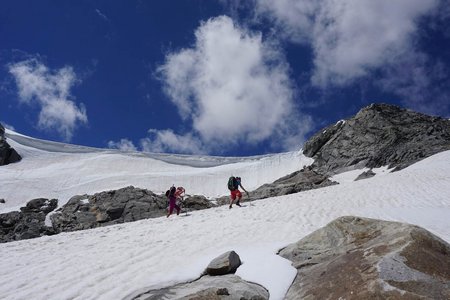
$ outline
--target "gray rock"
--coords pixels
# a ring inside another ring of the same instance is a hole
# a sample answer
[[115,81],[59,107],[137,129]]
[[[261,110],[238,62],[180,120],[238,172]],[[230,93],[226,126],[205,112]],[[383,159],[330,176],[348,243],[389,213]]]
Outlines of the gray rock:
[[292,261],[298,273],[287,294],[285,299],[450,299],[450,245],[422,228],[408,224],[353,217],[341,217],[309,235],[298,242],[290,245],[280,251],[280,255]]
[[250,200],[255,199],[260,199],[277,196],[290,194],[313,189],[324,187],[337,184],[337,183],[330,180],[325,176],[320,174],[308,167],[281,178],[270,184],[266,184],[251,192]]
[[[243,197],[248,201],[289,194],[328,186],[338,183],[328,180],[332,175],[350,170],[388,166],[397,170],[404,168],[422,159],[442,151],[450,150],[450,120],[429,116],[386,104],[373,104],[362,109],[353,117],[347,120],[340,121],[318,132],[307,141],[303,148],[303,153],[307,156],[314,158],[314,163],[310,166],[282,178],[270,184],[266,184],[251,192],[249,198]],[[229,204],[229,196],[216,199],[219,205]],[[375,174],[370,171],[361,175],[358,179],[368,178]]]
[[207,208],[210,208],[214,206],[206,197],[199,195],[195,195],[191,196],[187,196],[183,201],[182,204],[182,208],[189,210],[199,210]]
[[6,203],[5,199],[0,199],[0,203]]
[[176,300],[219,300],[223,299],[232,300],[265,300],[269,299],[269,293],[265,288],[259,285],[242,280],[241,278],[235,275],[229,274],[230,275],[218,276],[204,276],[193,282],[181,284],[157,290],[153,290],[145,292],[129,299],[142,300],[161,300],[165,299]]
[[302,149],[304,154],[315,159],[312,166],[315,171],[326,176],[354,169],[359,169],[365,167],[372,168],[386,166],[400,170],[422,159],[442,151],[450,150],[450,120],[441,118],[429,116],[404,109],[393,105],[383,104],[373,104],[362,109],[353,117],[347,120],[339,122],[322,130],[307,141]]
[[[309,167],[304,167],[302,170],[292,173],[277,180],[272,183],[265,184],[250,192],[249,195],[243,194],[242,202],[252,201],[272,197],[291,194],[332,185],[339,184],[330,180],[326,177],[316,172]],[[230,196],[224,196],[216,199],[217,205],[225,205],[230,203]]]
[[4,127],[0,124],[0,166],[6,165],[8,164],[17,162],[21,160],[21,156],[6,142],[5,131]]
[[370,178],[376,175],[372,170],[367,170],[369,171],[366,171],[357,176],[358,177],[354,180],[356,181],[364,179]]
[[40,198],[29,201],[25,207],[22,207],[20,213],[18,211],[0,214],[0,242],[8,242],[39,237],[45,235],[51,235],[55,233],[52,227],[45,226],[45,221],[46,215],[57,207],[57,199],[46,199]]
[[[135,221],[148,218],[160,217],[166,215],[168,206],[167,199],[164,195],[157,195],[150,191],[129,186],[118,190],[107,191],[91,195],[74,196],[56,213],[51,215],[52,224],[57,232],[80,230],[121,223]],[[196,210],[209,208],[213,206],[206,198],[198,196],[194,196],[185,200],[186,205],[192,210]]]
[[9,144],[4,140],[0,142],[0,166],[6,165],[12,163],[18,162],[21,160],[21,156],[17,153],[15,149],[11,148]]
[[230,251],[221,255],[210,262],[205,271],[205,273],[212,276],[223,275],[231,273],[234,273],[241,264],[240,256],[234,251]]

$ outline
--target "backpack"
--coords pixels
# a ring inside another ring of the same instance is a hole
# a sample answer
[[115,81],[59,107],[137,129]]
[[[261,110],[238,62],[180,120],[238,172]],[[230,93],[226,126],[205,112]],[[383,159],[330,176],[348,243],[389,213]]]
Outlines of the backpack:
[[173,197],[175,195],[176,189],[173,185],[169,190],[167,190],[165,194],[167,198]]
[[236,190],[238,187],[237,179],[233,176],[231,176],[228,181],[228,189],[231,191]]

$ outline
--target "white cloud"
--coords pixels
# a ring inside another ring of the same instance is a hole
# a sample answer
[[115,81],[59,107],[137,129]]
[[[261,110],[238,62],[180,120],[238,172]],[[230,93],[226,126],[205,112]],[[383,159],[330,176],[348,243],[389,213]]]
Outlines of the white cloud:
[[109,21],[108,17],[104,14],[98,9],[95,9],[95,11],[99,17],[106,21]]
[[365,76],[371,71],[396,63],[398,57],[406,52],[415,52],[414,39],[418,29],[417,22],[419,18],[432,12],[439,5],[439,0],[327,0],[323,1],[307,0],[283,0],[277,1],[263,0],[257,2],[256,11],[261,15],[269,15],[279,25],[292,41],[310,44],[314,52],[314,71],[312,77],[312,81],[315,85],[324,87],[330,84],[339,85],[345,85],[360,77]]
[[122,151],[137,151],[137,149],[133,143],[133,142],[127,139],[123,138],[118,142],[110,141],[108,142],[108,146],[109,148],[118,149]]
[[29,59],[24,61],[9,65],[9,72],[14,76],[18,88],[19,100],[23,103],[31,105],[37,103],[40,107],[38,126],[44,129],[56,130],[65,140],[69,141],[72,137],[75,130],[78,124],[87,124],[88,121],[85,108],[83,104],[77,105],[70,99],[74,98],[70,93],[71,87],[77,82],[77,78],[71,67],[65,67],[55,71],[50,70],[42,63],[35,59]]
[[[445,25],[450,12],[448,1],[436,0],[327,0],[320,1],[311,0],[260,0],[254,2],[256,15],[261,20],[272,20],[281,38],[311,47],[313,55],[313,67],[311,71],[311,83],[316,87],[323,88],[348,86],[363,78],[369,78],[374,85],[380,87],[386,92],[399,96],[403,103],[410,108],[428,113],[439,113],[449,107],[448,85],[444,83],[449,79],[448,67],[442,64],[439,59],[427,54],[419,41],[424,33],[423,26],[440,30],[444,35],[448,35]],[[423,17],[428,17],[429,22],[423,24]]]
[[275,22],[279,28],[279,34],[284,38],[300,43],[308,43],[311,39],[312,33],[314,26],[316,14],[317,14],[321,5],[321,2],[316,0],[279,0],[275,1],[271,0],[256,0],[255,5],[256,14],[260,17],[264,16]]
[[181,135],[175,134],[171,129],[163,130],[150,129],[149,131],[150,137],[142,139],[140,141],[142,150],[145,152],[156,152],[160,153],[165,152],[189,153],[202,154],[206,154],[207,150],[200,140],[191,133],[185,135]]
[[309,118],[298,115],[294,106],[294,89],[289,78],[289,69],[276,44],[262,40],[261,34],[250,32],[235,25],[229,17],[221,16],[203,23],[195,32],[196,42],[194,47],[167,55],[165,64],[159,67],[158,71],[165,85],[165,91],[175,105],[184,120],[192,122],[193,132],[181,137],[170,131],[162,131],[163,135],[172,139],[163,139],[158,134],[158,140],[161,144],[180,138],[195,140],[193,148],[199,150],[199,143],[209,150],[225,149],[242,143],[257,144],[269,139],[277,139],[277,149],[287,149],[287,140],[296,135],[298,147],[303,141],[302,133],[307,130]]

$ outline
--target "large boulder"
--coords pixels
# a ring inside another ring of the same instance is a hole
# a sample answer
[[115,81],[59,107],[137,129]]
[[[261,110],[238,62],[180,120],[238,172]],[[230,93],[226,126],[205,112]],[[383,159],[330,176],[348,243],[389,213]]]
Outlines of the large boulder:
[[227,274],[234,273],[241,264],[240,256],[234,251],[229,251],[219,256],[212,261],[210,263],[206,268],[205,273],[212,276],[223,275]]
[[213,207],[214,206],[211,201],[208,200],[205,196],[197,195],[193,195],[191,196],[187,196],[183,201],[181,205],[182,209],[185,210],[199,210]]
[[313,169],[319,173],[327,176],[348,170],[366,167],[371,168],[386,166],[398,170],[406,167],[422,159],[442,151],[450,150],[450,120],[426,115],[401,108],[397,106],[385,104],[373,104],[362,109],[353,117],[347,120],[338,122],[320,131],[308,140],[303,147],[303,152],[306,156],[314,158]]
[[20,207],[20,212],[18,211],[0,214],[0,242],[8,242],[39,237],[46,235],[51,235],[55,233],[52,227],[47,226],[45,223],[46,215],[57,207],[57,199],[51,199],[37,198],[39,199],[34,199],[28,202],[25,207]]
[[288,291],[285,299],[450,299],[450,245],[422,228],[404,223],[390,222],[349,216],[336,219],[323,228],[316,231],[296,243],[290,245],[279,252],[281,256],[291,260],[298,273],[292,285]]
[[21,156],[6,142],[5,131],[4,127],[0,124],[0,166],[6,165],[8,164],[17,162],[21,160]]

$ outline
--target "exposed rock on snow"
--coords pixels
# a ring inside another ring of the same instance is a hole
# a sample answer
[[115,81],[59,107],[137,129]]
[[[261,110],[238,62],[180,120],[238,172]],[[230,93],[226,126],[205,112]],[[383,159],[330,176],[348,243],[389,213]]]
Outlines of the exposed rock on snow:
[[306,142],[303,149],[304,154],[315,159],[313,169],[322,174],[330,175],[351,169],[357,169],[365,167],[373,168],[384,166],[394,167],[398,170],[406,167],[426,157],[450,149],[450,121],[442,118],[429,116],[397,107],[393,105],[383,104],[373,104],[360,110],[357,115],[344,122],[339,122],[320,131]]
[[[114,190],[98,193],[90,196],[84,195],[72,197],[59,211],[51,216],[52,224],[57,232],[70,231],[86,229],[109,225],[135,221],[148,218],[152,218],[164,216],[167,212],[167,198],[163,195],[157,195],[148,190],[130,186],[118,190]],[[212,207],[212,204],[204,198],[197,196],[186,199],[186,205],[191,210],[198,210]]]
[[450,299],[450,245],[424,229],[409,224],[383,221],[365,218],[351,217],[341,217],[309,235],[298,242],[290,245],[281,251],[280,255],[292,261],[294,266],[298,271],[296,278],[288,292],[285,299],[429,299]]
[[240,256],[234,251],[229,251],[212,260],[208,266],[205,271],[208,275],[214,276],[221,275],[225,275],[230,273],[234,273],[241,264]]
[[183,201],[181,206],[182,210],[199,210],[213,207],[214,205],[206,197],[199,195],[195,195],[191,196],[187,196]]
[[[263,185],[250,193],[249,200],[253,200],[295,193],[307,190],[328,186],[336,183],[328,179],[331,175],[355,169],[372,168],[387,166],[399,170],[434,154],[450,149],[450,121],[442,118],[429,116],[404,109],[397,106],[385,104],[373,104],[360,110],[357,115],[345,121],[340,121],[320,131],[306,142],[303,149],[304,155],[314,158],[314,163],[310,166],[279,179],[272,183]],[[357,180],[371,177],[376,174],[370,171],[361,175]],[[228,197],[222,197],[216,201],[223,205],[229,201]]]
[[30,200],[25,207],[22,207],[20,212],[11,212],[3,214],[0,214],[0,242],[8,242],[39,237],[45,235],[50,235],[55,233],[52,227],[45,226],[45,219],[46,215],[57,207],[57,200],[55,199],[50,200],[41,198]]
[[0,166],[6,165],[8,164],[17,162],[21,160],[21,156],[16,152],[16,150],[11,147],[6,141],[5,135],[5,131],[4,127],[0,124]]
[[[243,201],[250,201],[278,196],[291,194],[332,185],[337,184],[326,177],[317,173],[309,167],[306,167],[301,170],[283,177],[270,184],[264,184],[255,190],[250,192],[248,196],[243,194]],[[229,204],[230,199],[228,195],[215,200],[220,205]]]
[[291,194],[299,192],[333,185],[337,183],[330,180],[326,177],[316,172],[309,167],[306,167],[301,170],[281,178],[270,184],[266,184],[260,187],[251,193],[251,199],[259,199],[283,195]]
[[[45,226],[46,215],[54,210],[57,206],[57,199],[51,200],[40,198],[29,201],[26,206],[21,208],[21,212],[13,212],[0,214],[0,242],[6,242],[31,238],[63,232],[81,230],[144,219],[164,216],[167,212],[167,200],[165,196],[155,194],[148,190],[136,188],[130,186],[125,188],[103,192],[92,195],[80,195],[72,197],[64,206],[50,215],[52,227]],[[190,196],[183,201],[182,210],[199,210],[215,206],[203,196]]]
[[230,275],[218,276],[210,276],[206,275],[195,281],[190,283],[180,284],[162,289],[149,291],[131,299],[140,300],[155,300],[164,299],[181,300],[196,299],[200,300],[205,299],[217,300],[221,299],[238,300],[246,299],[251,300],[265,300],[269,299],[269,293],[265,288],[259,285],[242,280],[239,276],[228,274]]
[[370,178],[376,175],[372,170],[369,170],[364,172],[359,175],[358,176],[355,180],[356,181],[365,179]]

